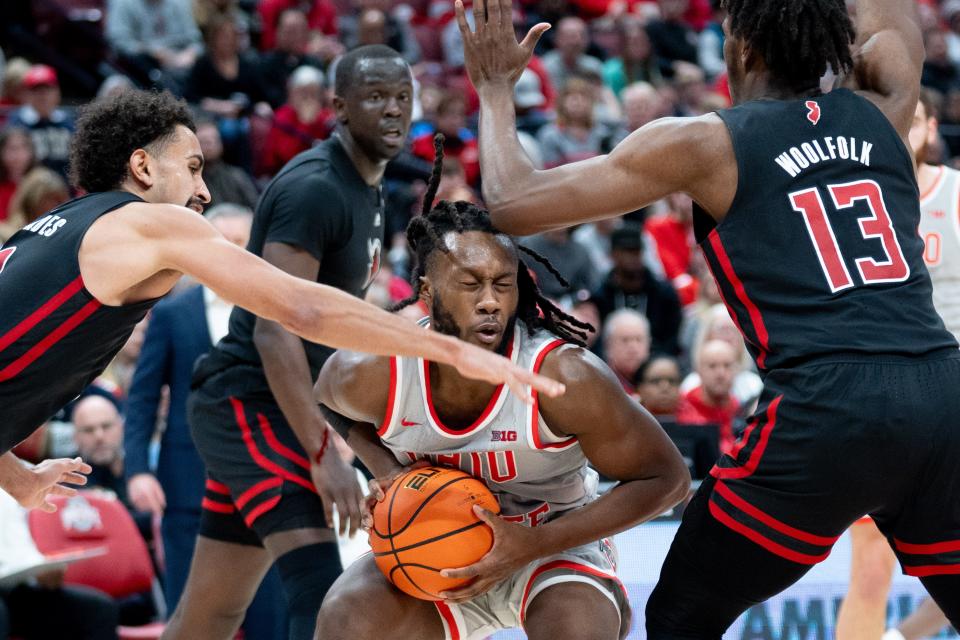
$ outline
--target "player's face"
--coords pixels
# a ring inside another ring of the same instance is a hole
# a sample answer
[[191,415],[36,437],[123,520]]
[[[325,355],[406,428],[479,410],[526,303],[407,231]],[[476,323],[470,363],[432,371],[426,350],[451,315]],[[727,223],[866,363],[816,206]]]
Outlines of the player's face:
[[516,313],[519,295],[517,280],[518,260],[514,246],[507,236],[469,231],[462,234],[449,232],[444,238],[449,254],[438,250],[434,253],[421,290],[431,311],[432,325],[436,330],[489,350],[503,351],[504,342]]
[[936,120],[927,114],[923,103],[918,103],[913,119],[909,135],[909,139],[910,145],[917,163],[925,161],[929,147],[935,143],[936,131]]
[[389,59],[369,59],[360,61],[357,73],[358,82],[348,89],[344,97],[336,96],[334,101],[339,121],[347,126],[351,136],[371,160],[387,160],[396,156],[403,148],[409,131],[413,100],[413,87],[409,67],[401,58]]
[[202,214],[204,204],[210,203],[210,195],[202,178],[203,156],[199,142],[195,134],[186,127],[178,125],[174,137],[159,148],[158,153],[150,156],[156,168],[153,178],[154,182],[147,194],[148,200],[154,203],[165,203],[186,206]]

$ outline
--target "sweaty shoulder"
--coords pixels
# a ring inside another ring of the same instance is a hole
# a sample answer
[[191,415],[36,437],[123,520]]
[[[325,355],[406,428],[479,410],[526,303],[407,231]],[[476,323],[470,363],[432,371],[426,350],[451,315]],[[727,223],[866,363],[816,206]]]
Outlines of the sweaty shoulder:
[[380,424],[385,416],[389,394],[394,383],[391,372],[391,358],[350,351],[338,350],[326,361],[319,375],[314,394],[316,401],[325,405],[332,410],[355,420],[376,424]]

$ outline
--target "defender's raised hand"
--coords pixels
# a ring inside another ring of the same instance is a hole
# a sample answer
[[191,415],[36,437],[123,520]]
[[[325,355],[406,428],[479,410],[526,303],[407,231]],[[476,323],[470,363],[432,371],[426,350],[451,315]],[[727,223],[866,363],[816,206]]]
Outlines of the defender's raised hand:
[[463,0],[456,0],[455,5],[457,20],[464,43],[466,69],[472,82],[478,91],[487,86],[501,84],[511,88],[526,67],[540,38],[551,26],[546,23],[539,23],[531,28],[521,43],[517,42],[512,23],[512,0],[473,0],[473,11],[475,22],[475,32],[471,30],[466,18]]

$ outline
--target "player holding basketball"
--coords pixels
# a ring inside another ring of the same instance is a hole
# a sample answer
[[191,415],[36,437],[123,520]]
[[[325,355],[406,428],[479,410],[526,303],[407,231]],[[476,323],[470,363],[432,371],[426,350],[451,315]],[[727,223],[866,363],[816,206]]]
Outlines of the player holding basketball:
[[[448,593],[445,602],[434,603],[409,597],[390,585],[369,555],[357,560],[332,587],[318,617],[316,639],[414,638],[428,640],[483,638],[499,629],[522,626],[530,639],[614,640],[626,636],[630,621],[629,603],[615,572],[614,548],[605,538],[661,513],[688,494],[689,474],[675,447],[653,418],[640,405],[629,398],[607,366],[581,346],[584,326],[541,297],[511,238],[492,227],[487,212],[467,202],[442,202],[428,212],[438,187],[442,150],[441,146],[422,215],[411,222],[406,235],[418,261],[412,280],[416,292],[406,303],[422,300],[430,311],[431,329],[507,355],[517,364],[565,382],[568,392],[560,399],[538,398],[530,408],[503,387],[472,383],[447,366],[415,358],[381,358],[340,351],[327,362],[316,384],[318,400],[338,415],[330,418],[385,488],[410,461],[423,457],[434,463],[456,467],[484,480],[501,502],[501,516],[479,512],[494,531],[494,548],[478,564],[448,572],[451,578],[478,577],[471,585]],[[597,475],[587,464],[622,483],[597,499]],[[375,602],[376,616],[366,613]]]
[[[918,231],[925,244],[924,258],[932,280],[934,305],[952,334],[960,339],[960,172],[943,165],[932,165],[927,162],[931,146],[937,142],[938,125],[930,92],[924,88],[920,95],[909,136],[909,140],[915,161],[919,188],[921,219]],[[852,550],[850,584],[837,618],[837,640],[875,640],[881,636],[886,624],[887,604],[895,558],[886,540],[871,518],[865,516],[849,530]],[[935,634],[948,622],[933,602],[926,602],[900,624],[899,630],[890,630],[884,640],[915,640]]]
[[[521,394],[531,374],[486,351],[439,334],[426,336],[417,327],[337,290],[288,275],[224,239],[200,214],[210,195],[201,177],[203,159],[186,105],[166,95],[134,91],[89,106],[79,121],[70,159],[77,186],[91,193],[51,211],[13,236],[0,250],[0,486],[26,507],[54,508],[46,499],[52,494],[73,495],[62,483],[82,484],[90,468],[78,459],[47,461],[33,468],[23,466],[9,450],[75,396],[105,368],[155,301],[168,292],[185,272],[230,301],[279,324],[310,341],[383,353],[419,354],[456,365],[466,374],[493,382],[504,380]],[[534,378],[535,385],[555,394],[561,389],[554,383]]]
[[[934,308],[919,235],[919,197],[907,140],[918,98],[923,49],[914,0],[857,0],[855,30],[842,0],[726,0],[725,53],[734,108],[699,117],[662,119],[637,130],[608,155],[545,171],[534,170],[517,141],[512,90],[546,25],[536,25],[521,43],[515,41],[508,0],[474,1],[476,31],[471,30],[458,0],[458,20],[465,43],[466,67],[481,99],[480,145],[485,198],[496,226],[510,233],[527,234],[625,213],[679,191],[695,200],[695,231],[724,298],[764,376],[765,387],[756,413],[733,453],[722,457],[687,509],[647,608],[647,638],[718,638],[742,611],[789,586],[827,556],[834,541],[855,519],[868,512],[893,545],[906,572],[917,576],[953,622],[960,622],[960,460],[960,351]],[[818,83],[829,67],[841,78],[833,92],[822,94]]]

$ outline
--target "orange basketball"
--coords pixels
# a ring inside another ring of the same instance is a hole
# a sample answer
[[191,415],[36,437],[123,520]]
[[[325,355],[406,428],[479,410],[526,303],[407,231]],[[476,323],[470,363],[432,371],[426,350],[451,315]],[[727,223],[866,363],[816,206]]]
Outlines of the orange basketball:
[[399,477],[385,493],[385,499],[376,505],[373,511],[374,522],[369,538],[376,564],[391,583],[407,594],[423,600],[440,600],[438,593],[462,586],[470,580],[444,578],[440,574],[441,569],[466,567],[482,558],[492,548],[493,536],[491,529],[477,517],[472,508],[477,505],[498,514],[500,507],[493,495],[482,482],[459,470],[437,467],[425,467],[412,470]]

